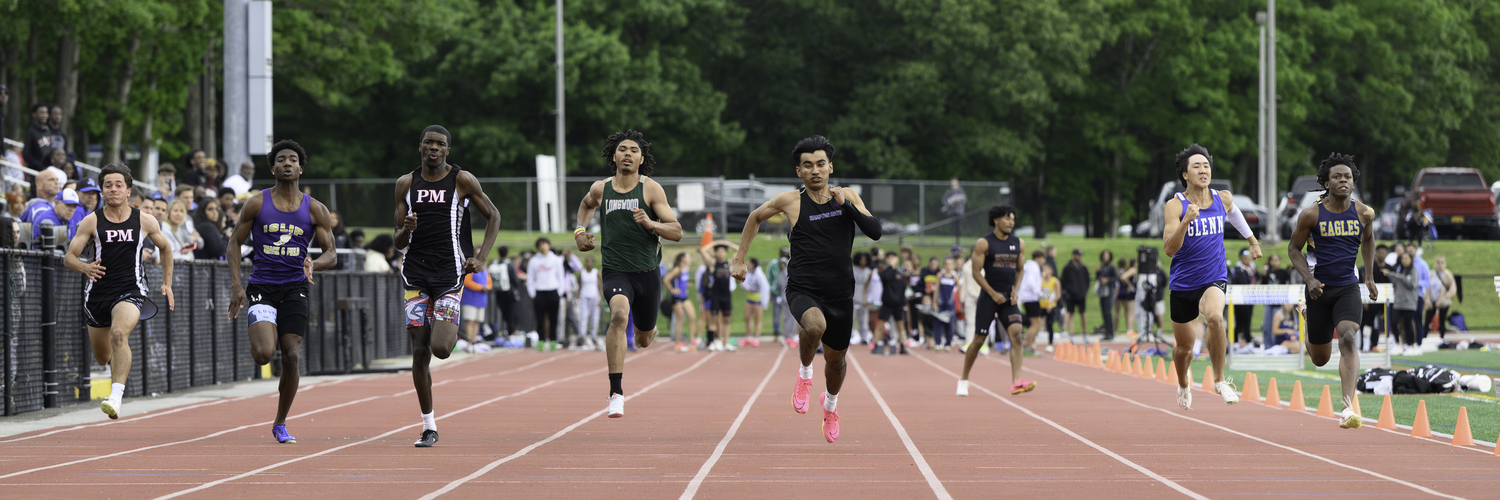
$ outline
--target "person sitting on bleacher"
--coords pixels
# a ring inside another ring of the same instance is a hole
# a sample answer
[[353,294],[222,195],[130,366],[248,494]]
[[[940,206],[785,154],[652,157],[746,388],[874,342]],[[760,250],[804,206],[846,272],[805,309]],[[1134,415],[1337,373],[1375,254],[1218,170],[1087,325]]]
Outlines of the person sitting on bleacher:
[[[78,195],[71,189],[66,189],[49,204],[33,204],[45,209],[33,211],[29,208],[27,213],[31,213],[33,217],[30,221],[32,225],[33,238],[40,239],[42,226],[45,221],[51,221],[54,226],[67,227],[75,209],[79,204]],[[67,235],[71,239],[72,233]]]
[[1300,352],[1300,345],[1296,320],[1292,304],[1282,304],[1272,315],[1272,325],[1273,339],[1271,345],[1266,347],[1264,354],[1294,354]]
[[61,190],[62,182],[52,170],[42,170],[36,177],[36,187],[37,197],[27,201],[26,208],[21,212],[20,222],[36,222],[36,216],[42,212],[52,211],[53,202]]

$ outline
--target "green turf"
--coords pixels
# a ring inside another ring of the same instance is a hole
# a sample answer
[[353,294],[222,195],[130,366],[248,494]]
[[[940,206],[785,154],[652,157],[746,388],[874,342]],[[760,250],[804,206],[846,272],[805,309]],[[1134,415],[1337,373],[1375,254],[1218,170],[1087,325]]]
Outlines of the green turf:
[[[1494,442],[1500,434],[1500,399],[1496,393],[1392,395],[1392,407],[1396,424],[1411,426],[1419,400],[1425,400],[1431,431],[1452,434],[1460,407],[1467,407],[1473,439]],[[1267,395],[1271,377],[1276,379],[1281,402],[1290,402],[1295,383],[1300,381],[1304,392],[1304,403],[1309,410],[1316,410],[1323,386],[1328,385],[1333,412],[1342,411],[1342,394],[1338,374],[1333,371],[1314,372],[1311,362],[1307,361],[1307,369],[1299,372],[1257,372],[1259,392],[1263,397]],[[1365,420],[1364,425],[1372,427],[1377,423],[1383,397],[1371,394],[1359,395],[1361,412]],[[1193,363],[1193,377],[1195,385],[1201,387],[1203,371],[1209,364],[1207,357],[1199,357]],[[1226,372],[1242,391],[1248,390],[1244,383],[1249,372],[1230,370]],[[1206,404],[1221,404],[1217,397],[1199,392],[1195,396],[1195,406]],[[1337,432],[1336,424],[1329,420],[1326,425]],[[1241,405],[1260,404],[1264,403],[1249,403],[1242,400]],[[1165,358],[1158,357],[1153,362],[1159,362]]]
[[[1429,364],[1445,365],[1461,372],[1467,373],[1479,370],[1491,370],[1500,372],[1500,351],[1484,352],[1477,350],[1458,351],[1454,350],[1440,350],[1413,357],[1403,356],[1393,356],[1393,363],[1399,367],[1411,367]],[[1490,373],[1491,376],[1500,376],[1500,373]]]

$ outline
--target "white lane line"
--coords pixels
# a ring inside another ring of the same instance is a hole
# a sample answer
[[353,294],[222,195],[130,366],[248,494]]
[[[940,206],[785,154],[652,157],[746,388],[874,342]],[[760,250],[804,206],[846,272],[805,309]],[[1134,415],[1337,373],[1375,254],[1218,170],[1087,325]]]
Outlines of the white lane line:
[[[1206,496],[1199,494],[1140,465],[1090,440],[1059,424],[1013,402],[971,381],[970,387],[978,389],[1008,405],[1052,427],[1149,477],[1191,498],[1199,500],[1208,500]],[[920,353],[915,353],[918,358],[942,372],[959,380],[959,375],[935,363]]]
[[[267,421],[244,425],[216,432],[196,438],[149,446],[57,464],[24,470],[0,476],[1,480],[30,473],[115,457],[171,446],[195,442],[254,427],[271,425],[274,421]],[[383,396],[374,396],[330,406],[307,412],[304,412],[288,417],[288,421],[343,407],[383,398],[398,397],[414,393],[414,388],[402,392]],[[558,357],[554,357],[525,366],[485,375],[502,375],[526,370],[550,362]],[[433,384],[435,387],[445,385],[455,380],[448,380]]]
[[1024,368],[1024,370],[1065,383],[1091,391],[1145,408],[1158,411],[1175,417],[1194,422],[1289,451],[1333,465],[1341,467],[1409,487],[1434,496],[1458,500],[1463,500],[1463,497],[1446,494],[1423,486],[1352,465],[1347,464],[1289,446],[1284,445],[1209,422],[1145,404],[1132,399],[1110,393],[1091,386],[1060,377],[1041,372],[1031,368]]
[[681,496],[680,500],[688,500],[694,497],[707,475],[722,455],[728,444],[733,438],[755,402],[762,393],[765,387],[779,368],[787,348],[783,344],[774,364],[747,401],[727,432],[706,462],[702,465]]
[[[286,465],[320,456],[344,449],[378,440],[403,431],[423,425],[419,423],[407,425],[367,439],[284,461],[234,476],[202,484],[196,487],[157,497],[156,500],[164,500],[207,489],[217,485],[251,476]],[[506,399],[521,396],[552,385],[570,381],[580,378],[605,372],[608,368],[602,368],[550,381],[530,387],[524,390],[490,399],[437,417],[439,420],[460,414]],[[644,352],[630,359],[635,360],[658,351]]]
[[78,425],[54,430],[39,434],[1,441],[0,443],[10,443],[34,439],[71,431],[103,426],[135,422],[169,414],[230,402],[248,399],[248,397],[237,397],[194,404],[160,412],[152,413],[116,420],[109,420],[104,422]]
[[886,416],[894,427],[898,435],[936,496],[940,500],[952,500],[951,496],[936,476],[927,462],[915,445],[904,428],[866,374],[862,369],[855,356],[845,354],[846,358],[857,372]]
[[[503,464],[521,457],[533,450],[562,437],[571,431],[604,414],[608,408],[599,410],[544,439],[534,443],[508,456],[490,463],[465,477],[453,481],[439,489],[421,497],[420,500],[430,500],[452,491],[458,487],[489,472]],[[698,368],[718,354],[718,352],[712,352],[689,367],[670,376],[652,383],[634,394],[626,397],[626,401],[644,394],[659,386],[675,379]]]

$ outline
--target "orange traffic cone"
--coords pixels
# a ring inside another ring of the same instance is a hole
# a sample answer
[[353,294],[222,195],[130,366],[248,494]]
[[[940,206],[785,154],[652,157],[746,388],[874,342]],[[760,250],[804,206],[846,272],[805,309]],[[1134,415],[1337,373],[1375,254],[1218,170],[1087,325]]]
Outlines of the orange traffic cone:
[[1386,394],[1383,399],[1382,405],[1378,417],[1376,427],[1380,429],[1391,429],[1393,430],[1397,428],[1394,419],[1390,395]]
[[1271,376],[1267,389],[1265,400],[1265,405],[1273,408],[1280,409],[1281,405],[1279,394],[1279,390],[1277,386],[1275,378]]
[[1457,419],[1452,444],[1456,446],[1472,446],[1475,444],[1473,440],[1465,405],[1461,406]]
[[1177,385],[1178,378],[1177,371],[1175,367],[1175,360],[1169,360],[1164,379],[1162,381],[1165,383],[1175,386]]
[[1426,409],[1425,400],[1419,400],[1419,404],[1417,410],[1412,427],[1411,436],[1416,437],[1432,437],[1427,413]]
[[1242,390],[1242,396],[1245,401],[1250,402],[1262,402],[1259,389],[1258,380],[1253,372],[1248,372],[1246,375],[1245,384]]
[[1110,351],[1108,355],[1105,363],[1105,367],[1107,371],[1113,372],[1117,372],[1116,357],[1116,351]]
[[1162,362],[1157,363],[1156,380],[1163,383],[1170,383],[1168,377],[1167,364],[1166,360],[1161,360]]
[[1306,412],[1305,399],[1300,381],[1298,380],[1294,382],[1294,387],[1291,396],[1290,404],[1288,409],[1293,411]]
[[710,246],[714,240],[713,236],[715,227],[712,212],[705,215],[705,222],[700,245],[700,248]]
[[1214,392],[1214,381],[1211,364],[1205,367],[1202,385],[1202,390],[1209,392]]
[[1148,356],[1143,358],[1142,359],[1142,364],[1141,377],[1150,379],[1155,377],[1154,360]]
[[1316,415],[1320,417],[1336,417],[1332,409],[1329,386],[1325,385],[1323,388],[1317,410]]

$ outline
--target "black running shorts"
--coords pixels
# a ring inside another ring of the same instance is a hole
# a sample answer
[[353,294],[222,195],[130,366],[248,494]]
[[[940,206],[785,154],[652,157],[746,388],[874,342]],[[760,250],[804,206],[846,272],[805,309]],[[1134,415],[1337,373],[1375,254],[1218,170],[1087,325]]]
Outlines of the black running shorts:
[[1307,340],[1310,345],[1325,345],[1330,343],[1334,336],[1338,324],[1347,321],[1359,325],[1363,311],[1361,295],[1363,288],[1359,283],[1344,286],[1332,287],[1325,286],[1317,301],[1307,296],[1306,301],[1307,309],[1306,318]]
[[1086,296],[1076,296],[1068,295],[1063,298],[1062,303],[1064,310],[1071,314],[1072,313],[1085,313],[1087,308],[1087,300]]
[[789,289],[785,293],[790,312],[795,320],[800,324],[804,315],[809,309],[816,308],[822,312],[826,325],[820,341],[829,349],[837,351],[846,350],[849,346],[854,325],[853,320],[853,298],[832,301],[824,300],[811,294]]
[[894,304],[884,304],[880,306],[879,313],[879,319],[882,321],[904,321],[906,318],[906,305],[903,303],[898,303]]
[[651,332],[657,329],[658,308],[661,301],[661,288],[660,273],[654,269],[634,273],[607,269],[602,270],[604,299],[607,304],[613,297],[623,295],[630,303],[630,309],[634,314],[634,329],[639,332]]
[[986,338],[989,333],[989,329],[992,322],[998,322],[1000,331],[1005,333],[1012,324],[1024,326],[1022,310],[1015,305],[1008,302],[1004,304],[997,304],[986,294],[981,294],[976,303],[976,308],[972,322],[974,326],[975,338]]
[[91,328],[108,328],[112,326],[112,311],[116,305],[123,302],[131,304],[138,308],[140,312],[139,321],[145,321],[153,318],[157,314],[157,309],[154,303],[144,296],[137,293],[121,295],[101,301],[90,301],[85,304],[86,325]]
[[1022,304],[1027,318],[1045,318],[1046,312],[1041,308],[1039,300],[1032,302],[1025,302]]
[[252,283],[245,290],[248,301],[248,324],[252,325],[266,320],[275,325],[277,335],[292,334],[305,337],[309,321],[309,312],[308,285],[304,282],[279,285]]
[[1210,288],[1216,288],[1222,293],[1226,291],[1227,282],[1222,279],[1200,289],[1188,291],[1181,291],[1173,290],[1169,291],[1170,299],[1170,318],[1173,323],[1187,324],[1197,320],[1200,315],[1200,303],[1205,292]]
[[705,301],[707,309],[710,314],[721,314],[727,316],[731,314],[733,310],[733,300],[732,295],[722,295],[711,293],[708,300]]

